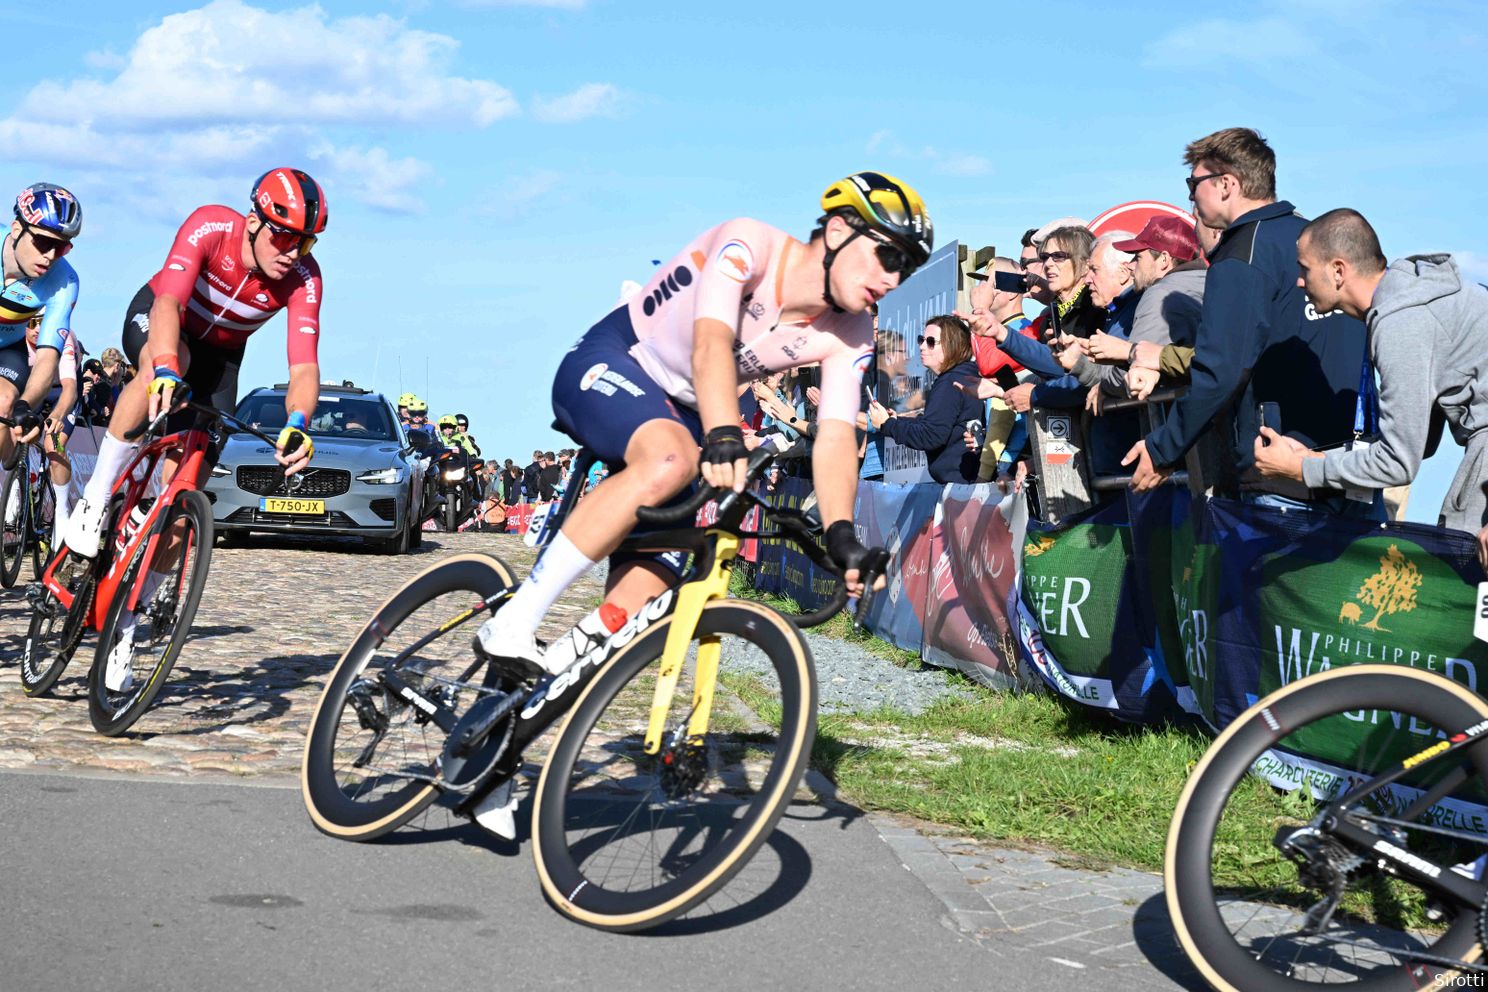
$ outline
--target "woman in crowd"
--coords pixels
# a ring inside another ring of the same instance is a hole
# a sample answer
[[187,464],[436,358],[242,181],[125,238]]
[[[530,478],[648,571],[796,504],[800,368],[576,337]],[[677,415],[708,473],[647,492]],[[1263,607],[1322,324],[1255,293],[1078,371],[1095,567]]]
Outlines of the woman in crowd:
[[1084,277],[1094,245],[1094,238],[1089,230],[1083,227],[1068,226],[1054,229],[1038,247],[1038,255],[1049,289],[1054,294],[1055,300],[1046,311],[1046,318],[1042,323],[1045,340],[1057,341],[1061,333],[1083,338],[1105,328],[1105,311],[1092,302]]
[[[900,417],[875,401],[869,406],[868,417],[878,432],[902,445],[926,452],[932,479],[939,483],[974,483],[978,473],[979,451],[968,450],[963,438],[969,423],[982,424],[984,406],[975,396],[979,375],[972,348],[969,326],[958,317],[945,315],[930,318],[919,338],[920,357],[935,377],[928,391],[923,414],[918,417]],[[967,387],[967,392],[955,387],[958,382]]]

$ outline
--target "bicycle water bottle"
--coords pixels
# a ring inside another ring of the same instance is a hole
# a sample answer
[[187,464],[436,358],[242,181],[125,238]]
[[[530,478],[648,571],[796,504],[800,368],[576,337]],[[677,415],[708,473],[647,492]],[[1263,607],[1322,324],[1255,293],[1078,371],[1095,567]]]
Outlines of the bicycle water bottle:
[[553,642],[542,656],[541,663],[548,672],[555,675],[562,673],[579,658],[602,643],[628,620],[626,611],[606,602],[584,618],[572,629]]

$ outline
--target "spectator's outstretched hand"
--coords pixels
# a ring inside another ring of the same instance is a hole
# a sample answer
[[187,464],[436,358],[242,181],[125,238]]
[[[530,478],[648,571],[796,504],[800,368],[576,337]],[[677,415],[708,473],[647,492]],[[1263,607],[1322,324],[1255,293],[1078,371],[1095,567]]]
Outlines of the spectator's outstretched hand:
[[[994,380],[984,378],[977,380],[979,381],[974,391],[977,398],[984,400],[1001,397],[1005,395],[1002,389]],[[955,387],[964,392],[972,392],[974,390],[967,388],[961,381],[954,382]]]
[[1133,479],[1129,485],[1134,492],[1145,492],[1155,489],[1168,479],[1172,470],[1155,466],[1145,445],[1145,441],[1138,441],[1128,452],[1121,462],[1122,466],[1131,466]]
[[1147,400],[1160,381],[1160,374],[1155,370],[1133,366],[1126,372],[1126,383],[1129,391],[1133,397],[1139,400]]
[[1085,409],[1089,411],[1093,416],[1098,416],[1102,414],[1103,410],[1103,398],[1100,386],[1098,384],[1090,387],[1085,402]]
[[1090,357],[1097,361],[1110,364],[1123,364],[1129,361],[1133,346],[1131,341],[1102,332],[1094,333],[1086,342],[1086,350]]
[[1155,371],[1159,370],[1159,362],[1162,346],[1153,341],[1136,342],[1131,348],[1130,357],[1130,363],[1134,369],[1138,367]]
[[1080,359],[1085,353],[1084,343],[1083,339],[1068,335],[1061,335],[1055,348],[1055,355],[1061,366],[1067,371],[1073,371]]
[[1031,395],[1035,385],[1031,383],[1024,383],[1004,392],[1003,396],[1004,400],[1014,412],[1023,413],[1028,412],[1031,408]]

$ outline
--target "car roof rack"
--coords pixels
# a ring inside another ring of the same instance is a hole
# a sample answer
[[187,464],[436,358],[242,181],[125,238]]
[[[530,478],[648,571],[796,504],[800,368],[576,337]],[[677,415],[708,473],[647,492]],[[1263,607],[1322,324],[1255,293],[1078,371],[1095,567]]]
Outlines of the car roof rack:
[[[374,390],[358,387],[350,380],[342,380],[339,384],[328,381],[319,384],[320,392],[325,393],[336,393],[358,395],[371,395]],[[276,390],[287,390],[289,387],[287,383],[277,383],[270,387],[258,387],[262,388],[270,388]]]

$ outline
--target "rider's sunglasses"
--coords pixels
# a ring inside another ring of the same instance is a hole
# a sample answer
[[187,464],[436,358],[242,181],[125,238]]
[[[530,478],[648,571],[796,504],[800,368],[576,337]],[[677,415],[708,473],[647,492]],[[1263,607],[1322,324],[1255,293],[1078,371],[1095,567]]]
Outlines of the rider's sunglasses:
[[282,253],[286,253],[298,247],[300,257],[309,255],[318,240],[317,236],[303,234],[275,223],[259,212],[259,217],[262,223],[270,232],[270,240],[274,247]]
[[910,256],[903,248],[879,233],[870,229],[865,229],[863,233],[875,242],[875,253],[878,261],[885,271],[898,273],[902,281],[908,278],[917,268]]
[[38,233],[37,229],[23,222],[23,227],[30,237],[33,245],[39,254],[44,255],[50,254],[55,251],[58,258],[68,254],[73,246],[72,240],[54,237]]

